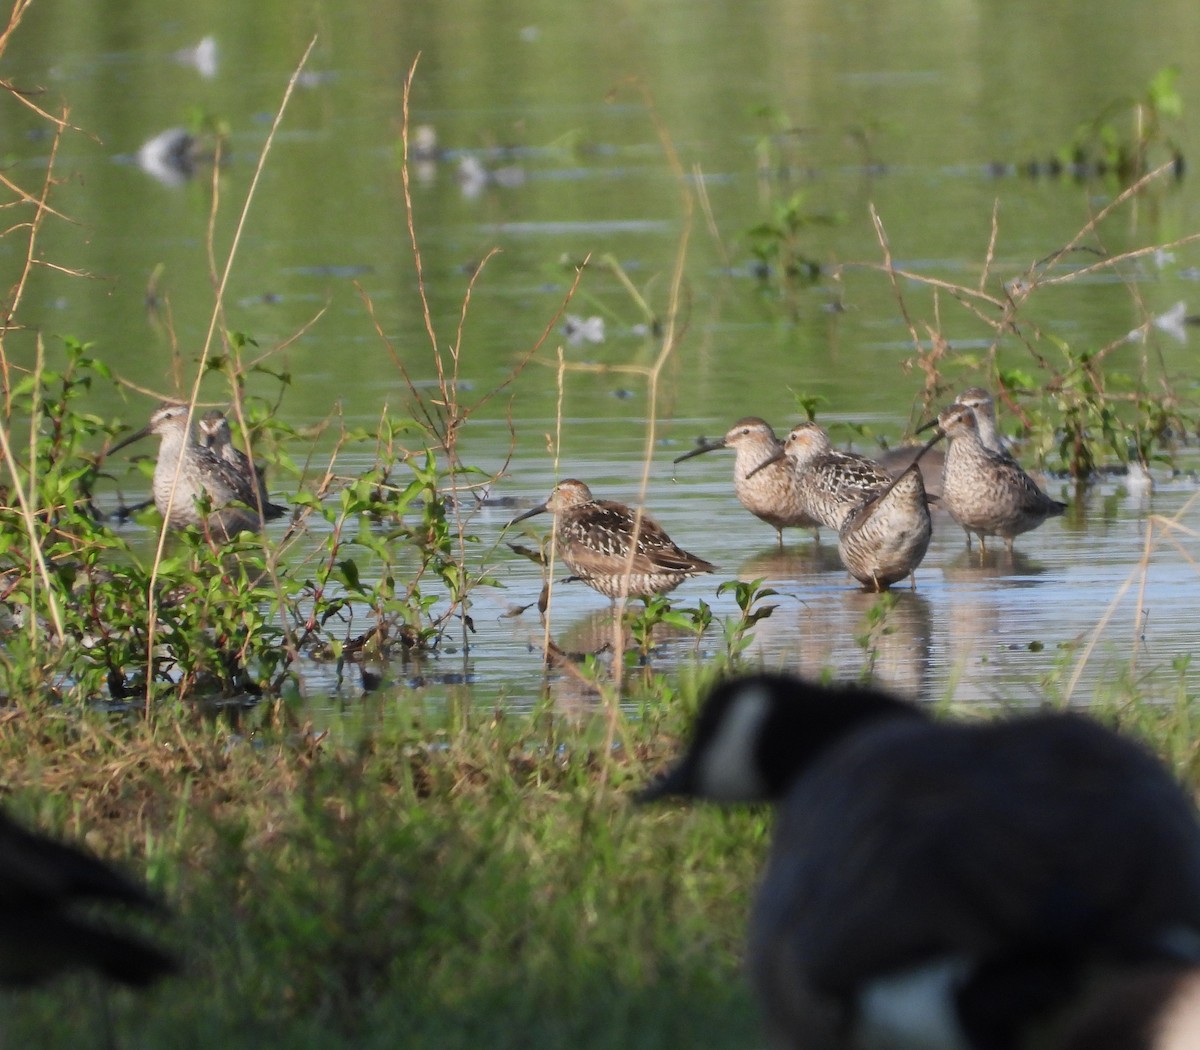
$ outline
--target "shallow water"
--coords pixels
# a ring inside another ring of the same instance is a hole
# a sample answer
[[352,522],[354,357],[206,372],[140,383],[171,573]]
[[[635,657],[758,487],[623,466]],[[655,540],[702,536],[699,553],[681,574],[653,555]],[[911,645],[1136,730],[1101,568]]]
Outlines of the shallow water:
[[[1190,522],[1194,479],[1158,469],[1155,495],[1141,503],[1108,481],[1018,544],[1016,559],[969,560],[959,529],[941,518],[915,592],[904,590],[875,643],[858,643],[870,599],[851,588],[831,545],[796,532],[780,555],[771,529],[744,513],[731,495],[731,458],[718,453],[671,468],[672,456],[747,413],[768,417],[781,433],[800,416],[799,396],[820,396],[819,420],[863,427],[859,448],[907,430],[923,379],[908,363],[934,330],[950,342],[943,366],[951,391],[986,379],[989,354],[1044,387],[1063,356],[1110,346],[1108,368],[1148,372],[1185,397],[1195,396],[1194,329],[1151,326],[1147,343],[1123,342],[1129,331],[1196,297],[1200,250],[1190,244],[1036,292],[1021,314],[1030,343],[1001,338],[946,293],[885,275],[871,208],[878,212],[899,269],[970,286],[981,280],[995,212],[998,230],[986,286],[990,294],[1070,240],[1119,190],[1113,182],[1020,177],[1010,167],[1050,156],[1113,100],[1143,95],[1151,78],[1200,35],[1200,8],[1189,0],[1124,1],[1048,15],[1043,5],[803,2],[602,4],[588,20],[535,0],[494,7],[460,0],[418,11],[383,4],[237,7],[200,3],[173,14],[139,1],[100,23],[82,0],[33,7],[4,59],[6,75],[70,102],[72,120],[91,135],[68,134],[59,150],[57,205],[78,224],[49,222],[40,241],[45,257],[98,278],[39,270],[25,298],[27,332],[9,336],[9,353],[33,358],[34,333],[77,335],[138,390],[169,394],[194,373],[214,305],[205,244],[216,187],[216,257],[222,259],[287,79],[313,33],[319,41],[263,172],[225,297],[227,327],[253,336],[268,368],[291,375],[279,413],[296,427],[313,427],[337,409],[353,424],[408,411],[397,358],[423,393],[435,378],[406,225],[398,151],[403,78],[418,50],[412,122],[436,126],[443,153],[413,168],[412,196],[430,310],[442,348],[454,341],[471,272],[496,247],[473,287],[464,333],[460,390],[476,398],[495,388],[551,324],[551,336],[510,386],[476,413],[461,434],[464,461],[494,471],[513,455],[492,496],[540,502],[554,483],[555,353],[589,368],[566,376],[558,473],[583,478],[604,498],[636,500],[650,415],[657,419],[647,507],[682,546],[720,565],[719,577],[686,583],[674,597],[731,616],[733,599],[713,594],[719,579],[764,577],[779,608],[757,626],[752,653],[772,665],[856,675],[873,655],[876,672],[905,690],[966,699],[1035,701],[1070,676],[1097,623],[1112,609],[1072,696],[1085,701],[1139,650],[1139,668],[1158,668],[1169,691],[1172,661],[1193,650],[1194,538],[1158,544],[1140,569],[1155,515]],[[544,685],[536,611],[504,615],[538,596],[537,568],[498,545],[487,558],[507,589],[477,592],[470,649],[383,669],[385,691],[420,682],[489,702],[530,703]],[[1111,253],[1174,241],[1200,231],[1200,204],[1190,172],[1119,208],[1062,271]],[[591,266],[566,310],[603,340],[570,339],[558,320],[578,259],[610,259],[660,318],[685,234],[682,334],[651,406],[643,377],[610,369],[651,363],[659,350],[644,309],[610,267]],[[179,179],[139,167],[139,147],[196,112],[229,125],[227,164]],[[802,251],[820,266],[819,280],[786,293],[758,276],[748,231],[797,198]],[[2,125],[13,175],[36,181],[47,162],[45,125],[23,110]],[[575,584],[557,591],[551,635],[577,649],[608,602]],[[316,709],[360,695],[360,683],[306,663],[304,688]],[[93,411],[141,425],[151,398],[95,386]],[[480,509],[475,527],[489,552],[512,506]],[[1200,139],[1190,118],[1170,130],[1192,166],[1200,155]],[[693,641],[665,642],[652,665],[672,668],[696,651]],[[1200,111],[1200,83],[1186,70],[1178,83],[1185,117]],[[221,376],[207,375],[201,395],[212,404],[229,398]],[[23,255],[12,238],[0,243],[6,279]],[[273,399],[277,381],[252,373],[248,393]],[[179,53],[212,35],[211,64]],[[273,475],[276,498],[310,481]],[[334,447],[330,430],[314,438],[314,463]],[[551,686],[572,700],[574,677],[555,675]],[[698,644],[702,657],[722,644],[715,629]],[[378,335],[362,298],[369,297],[390,347]],[[660,130],[679,154],[673,168]]]
[[[866,640],[868,614],[880,599],[859,589],[839,564],[835,537],[825,530],[817,543],[806,530],[788,530],[780,552],[773,529],[746,513],[732,496],[732,455],[717,452],[672,468],[669,454],[657,456],[646,506],[682,547],[718,564],[718,574],[685,582],[671,597],[681,607],[707,601],[718,617],[736,617],[734,598],[714,594],[722,579],[757,580],[779,593],[763,601],[777,610],[754,628],[748,656],[767,665],[812,674],[860,675],[869,665],[879,679],[910,695],[1037,704],[1050,695],[1085,703],[1137,654],[1142,671],[1157,672],[1143,683],[1151,695],[1174,688],[1171,660],[1194,651],[1192,604],[1197,586],[1194,537],[1183,535],[1181,550],[1163,536],[1178,515],[1186,528],[1199,488],[1195,479],[1160,477],[1151,496],[1127,494],[1120,479],[1095,485],[1078,501],[1063,482],[1049,482],[1050,493],[1072,501],[1068,513],[1017,539],[1012,560],[998,543],[982,559],[977,547],[968,555],[962,530],[944,512],[934,515],[934,537],[913,590],[905,582],[895,589],[896,603],[871,641]],[[473,616],[478,629],[467,665],[483,681],[494,676],[513,685],[512,702],[532,701],[538,694],[542,632],[535,607],[516,618],[505,615],[512,606],[536,602],[541,583],[535,564],[508,556],[499,571],[508,589],[500,595],[477,591]],[[612,641],[610,602],[581,584],[571,582],[554,591],[550,636],[563,650],[594,650]],[[650,662],[657,669],[722,649],[721,630],[716,624],[701,640],[668,637]],[[639,489],[627,479],[636,466],[596,462],[593,489],[602,497],[635,500]],[[477,525],[486,543],[516,511],[510,506],[482,512]],[[573,676],[558,675],[550,687],[574,703],[581,691]],[[552,479],[528,493],[531,504],[544,498]],[[548,518],[534,518],[528,525],[548,528]],[[1155,537],[1143,567],[1148,531]]]

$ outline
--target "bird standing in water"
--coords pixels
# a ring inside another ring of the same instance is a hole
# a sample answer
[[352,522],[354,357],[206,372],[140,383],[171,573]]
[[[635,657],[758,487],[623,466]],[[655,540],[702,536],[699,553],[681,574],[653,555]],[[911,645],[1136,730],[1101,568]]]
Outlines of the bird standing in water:
[[274,520],[287,512],[287,508],[270,502],[262,469],[252,465],[248,456],[233,444],[230,425],[225,414],[216,409],[205,412],[198,422],[199,444],[211,451],[232,468],[240,482],[239,501],[261,512],[266,520]]
[[702,443],[694,449],[675,458],[675,464],[702,454],[724,448],[731,448],[735,450],[734,485],[736,497],[746,509],[775,528],[777,532],[780,550],[783,546],[782,529],[786,527],[817,528],[819,522],[804,511],[800,501],[795,474],[788,465],[773,458],[782,446],[769,424],[757,417],[746,417],[737,421],[719,441]]
[[914,463],[898,478],[854,509],[846,518],[839,532],[839,555],[847,570],[868,590],[880,592],[913,573],[925,556],[933,532],[927,497],[918,463]]
[[609,598],[629,597],[646,598],[671,591],[687,579],[714,571],[714,565],[679,548],[659,525],[644,514],[638,514],[622,503],[595,499],[586,484],[576,479],[565,479],[557,485],[546,502],[511,520],[509,526],[545,511],[554,516],[558,553],[573,575]]
[[979,536],[981,554],[986,552],[986,536],[1001,536],[1011,555],[1014,537],[1039,526],[1049,517],[1063,514],[1068,505],[1047,495],[1007,452],[997,452],[982,444],[977,416],[972,408],[956,403],[940,413],[938,419],[921,429],[937,426],[937,434],[926,444],[928,448],[944,437],[949,440],[943,471],[942,499],[948,511],[965,530],[969,548],[972,534]]
[[889,485],[894,479],[879,463],[859,454],[834,448],[826,431],[815,422],[805,421],[793,427],[779,449],[749,472],[751,477],[779,462],[786,461],[792,469],[796,482],[800,505],[805,513],[823,525],[840,531],[850,513],[873,495]]

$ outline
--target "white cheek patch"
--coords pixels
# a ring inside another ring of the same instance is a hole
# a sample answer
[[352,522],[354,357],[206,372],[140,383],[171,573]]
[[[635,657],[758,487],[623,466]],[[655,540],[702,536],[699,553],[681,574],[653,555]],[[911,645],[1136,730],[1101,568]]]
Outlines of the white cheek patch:
[[764,687],[750,687],[739,691],[727,709],[715,735],[706,745],[698,763],[697,778],[700,796],[716,801],[734,802],[764,800],[767,795],[767,785],[756,763],[756,746],[763,724],[773,701]]
[[938,959],[926,965],[872,981],[859,995],[854,1050],[969,1050],[954,1004],[954,993],[967,976],[969,968],[965,960],[951,957]]
[[1155,1050],[1196,1050],[1200,1045],[1200,975],[1194,975],[1184,981],[1169,1005],[1167,1013],[1157,1030],[1157,1036],[1153,1044]]

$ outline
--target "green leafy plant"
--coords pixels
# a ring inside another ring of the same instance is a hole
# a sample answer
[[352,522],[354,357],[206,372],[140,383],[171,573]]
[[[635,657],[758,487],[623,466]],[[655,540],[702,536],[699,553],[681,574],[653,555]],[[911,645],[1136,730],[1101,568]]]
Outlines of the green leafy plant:
[[1162,161],[1169,160],[1181,176],[1184,166],[1183,151],[1171,130],[1183,117],[1183,103],[1177,87],[1179,67],[1167,66],[1158,71],[1140,96],[1116,99],[1079,127],[1073,139],[1060,153],[1060,160],[1068,169],[1080,174],[1113,175],[1123,186],[1137,182]]
[[749,630],[760,621],[772,615],[777,605],[760,605],[765,599],[779,595],[774,589],[763,586],[764,578],[759,578],[752,581],[733,580],[722,583],[717,590],[718,596],[731,592],[740,611],[738,619],[723,622],[726,655],[731,664],[736,661],[753,640]]

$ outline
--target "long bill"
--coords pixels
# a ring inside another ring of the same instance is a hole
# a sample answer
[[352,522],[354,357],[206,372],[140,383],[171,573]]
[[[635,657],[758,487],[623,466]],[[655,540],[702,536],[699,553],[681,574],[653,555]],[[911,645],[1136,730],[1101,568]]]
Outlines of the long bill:
[[148,425],[127,436],[116,444],[108,448],[102,455],[106,457],[151,434],[151,427]]
[[935,419],[929,423],[923,425],[915,432],[919,433],[932,427],[938,427],[936,434],[925,443],[920,450],[914,457],[912,461],[915,464],[938,442],[946,436],[946,432],[939,426],[939,421]]
[[699,455],[727,447],[726,440],[722,439],[714,442],[703,442],[697,445],[697,447],[682,454],[674,459],[672,463],[676,464]]
[[522,521],[547,511],[545,504],[541,504],[509,520],[504,527],[505,530]]
[[753,468],[746,474],[746,478],[748,479],[767,467],[785,458],[786,454],[786,449],[780,448],[771,456]]

